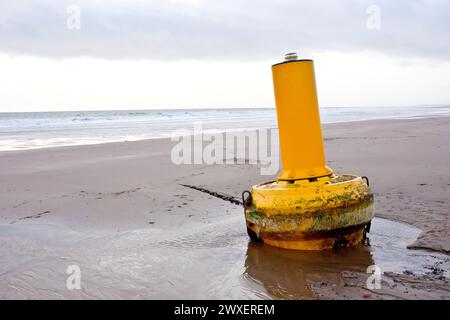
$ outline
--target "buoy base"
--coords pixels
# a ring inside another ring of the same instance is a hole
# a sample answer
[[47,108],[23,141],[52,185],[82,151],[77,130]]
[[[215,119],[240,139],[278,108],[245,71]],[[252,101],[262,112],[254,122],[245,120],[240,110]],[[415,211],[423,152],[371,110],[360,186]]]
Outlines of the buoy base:
[[272,246],[289,249],[302,250],[323,250],[355,245],[362,243],[370,227],[370,222],[374,216],[373,203],[373,196],[367,184],[361,177],[350,175],[331,175],[333,176],[310,180],[305,180],[292,182],[278,181],[269,182],[254,186],[251,191],[251,196],[244,201],[245,213],[247,228],[252,240],[258,240]]
[[283,239],[275,239],[264,236],[264,239],[251,239],[254,241],[259,241],[271,246],[287,249],[296,250],[315,250],[317,251],[322,250],[335,249],[343,247],[358,245],[364,242],[366,238],[365,234],[367,225],[362,225],[355,228],[346,228],[335,230],[328,234],[325,232],[312,237],[310,236],[302,237],[302,239]]

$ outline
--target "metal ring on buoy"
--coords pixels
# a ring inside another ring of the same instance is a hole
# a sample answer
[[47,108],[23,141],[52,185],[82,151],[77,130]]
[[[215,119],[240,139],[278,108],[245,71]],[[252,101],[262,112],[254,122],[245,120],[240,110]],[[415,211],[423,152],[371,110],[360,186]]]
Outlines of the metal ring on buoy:
[[363,176],[361,177],[364,181],[365,179],[365,181],[367,185],[367,186],[371,186],[369,184],[369,180],[367,176]]
[[[245,208],[246,208],[250,207],[252,199],[251,196],[252,198],[250,191],[246,190],[242,192],[242,203],[244,207]],[[248,195],[246,198],[245,195],[248,194]]]

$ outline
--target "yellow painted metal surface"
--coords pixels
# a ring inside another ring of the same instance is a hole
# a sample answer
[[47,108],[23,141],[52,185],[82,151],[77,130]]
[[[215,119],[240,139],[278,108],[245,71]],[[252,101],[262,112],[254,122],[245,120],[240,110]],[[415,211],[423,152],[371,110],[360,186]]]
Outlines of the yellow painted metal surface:
[[314,181],[304,180],[298,180],[292,183],[283,181],[271,182],[255,185],[252,189],[252,196],[256,211],[262,212],[268,216],[278,215],[301,214],[326,209],[338,208],[344,206],[348,207],[359,203],[367,198],[370,194],[368,186],[360,177],[352,175],[334,175],[331,177],[326,177],[320,178]]
[[282,180],[292,180],[325,176],[331,174],[332,170],[326,166],[321,130],[313,60],[295,60],[273,65],[272,71],[279,132],[281,159],[283,169],[278,178]]

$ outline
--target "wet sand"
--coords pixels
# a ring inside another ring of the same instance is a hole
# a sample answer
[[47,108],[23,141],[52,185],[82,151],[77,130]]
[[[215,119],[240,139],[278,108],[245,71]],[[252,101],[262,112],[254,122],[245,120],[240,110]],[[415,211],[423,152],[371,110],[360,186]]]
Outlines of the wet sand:
[[[335,171],[368,176],[375,195],[376,216],[370,245],[321,253],[302,253],[277,249],[249,243],[246,233],[242,206],[182,185],[189,185],[238,199],[241,192],[257,182],[269,180],[274,177],[261,176],[259,165],[240,163],[224,165],[174,165],[169,157],[174,142],[164,139],[0,153],[0,298],[74,298],[91,299],[114,298],[162,299],[175,298],[328,299],[411,299],[424,298],[449,299],[450,239],[449,233],[450,183],[450,118],[380,120],[324,125],[324,136],[328,163]],[[367,266],[378,264],[384,272],[381,289],[370,290],[366,286]],[[74,264],[81,266],[82,290],[66,289],[67,267]]]

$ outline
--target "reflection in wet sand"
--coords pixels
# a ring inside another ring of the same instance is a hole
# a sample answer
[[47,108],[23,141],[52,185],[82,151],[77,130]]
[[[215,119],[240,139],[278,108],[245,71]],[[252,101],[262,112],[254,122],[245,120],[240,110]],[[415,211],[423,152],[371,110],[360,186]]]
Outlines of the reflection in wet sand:
[[325,282],[334,284],[338,288],[341,284],[341,272],[345,271],[366,272],[368,266],[374,264],[369,248],[365,246],[361,246],[333,251],[315,252],[303,252],[273,248],[262,244],[249,243],[245,263],[245,277],[254,282],[263,286],[271,298],[280,299],[297,299],[314,298],[316,294],[309,288],[309,283],[314,282]]

